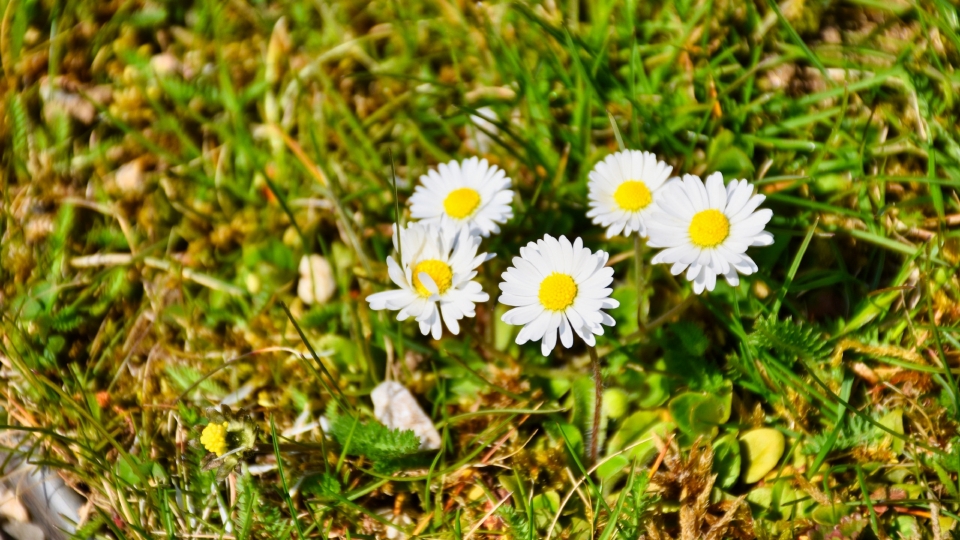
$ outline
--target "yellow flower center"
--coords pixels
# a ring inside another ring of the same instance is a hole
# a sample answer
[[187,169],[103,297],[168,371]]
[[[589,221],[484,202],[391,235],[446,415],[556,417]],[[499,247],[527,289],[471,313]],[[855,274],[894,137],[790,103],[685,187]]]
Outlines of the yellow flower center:
[[541,282],[538,296],[541,303],[546,309],[554,311],[560,311],[565,309],[573,303],[579,289],[570,275],[561,273],[554,272],[547,277]]
[[471,215],[480,204],[480,194],[475,189],[465,187],[451,191],[444,201],[444,207],[447,214],[452,217],[458,219],[462,219]]
[[218,457],[223,455],[227,450],[227,443],[226,438],[228,422],[223,422],[222,424],[210,423],[203,429],[200,440],[205,449],[212,453],[216,454]]
[[432,293],[424,286],[419,277],[420,273],[427,273],[437,286],[440,294],[444,293],[452,284],[452,270],[450,266],[442,261],[434,259],[428,259],[420,262],[413,268],[413,284],[417,292],[424,297],[429,297]]
[[632,212],[640,210],[649,205],[652,201],[652,195],[649,189],[644,182],[635,180],[629,180],[620,184],[614,195],[614,199],[621,209]]
[[723,242],[727,238],[729,234],[730,223],[726,216],[720,211],[715,209],[709,209],[697,213],[693,216],[689,228],[689,232],[692,243],[701,248],[708,248],[716,246]]

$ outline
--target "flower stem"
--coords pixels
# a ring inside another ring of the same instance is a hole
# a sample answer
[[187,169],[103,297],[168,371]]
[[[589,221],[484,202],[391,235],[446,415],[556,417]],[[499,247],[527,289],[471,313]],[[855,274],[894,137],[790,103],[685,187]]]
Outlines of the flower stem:
[[588,349],[590,354],[595,386],[595,405],[593,419],[593,428],[590,432],[590,452],[589,456],[591,465],[597,463],[599,455],[599,445],[601,425],[603,385],[599,358],[595,347],[591,345]]
[[637,295],[637,317],[638,327],[642,329],[646,324],[646,315],[648,310],[644,309],[646,300],[644,293],[645,284],[643,262],[643,256],[645,249],[645,242],[638,234],[634,237],[635,243],[634,256],[636,277]]

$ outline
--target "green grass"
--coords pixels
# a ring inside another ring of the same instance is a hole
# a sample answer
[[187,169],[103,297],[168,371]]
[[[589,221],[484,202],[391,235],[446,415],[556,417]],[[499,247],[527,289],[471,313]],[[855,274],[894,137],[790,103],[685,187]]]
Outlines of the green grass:
[[[284,1],[174,3],[0,0],[3,83],[0,263],[0,423],[22,442],[5,450],[55,467],[93,504],[79,537],[373,538],[390,522],[422,538],[547,538],[827,537],[944,538],[958,535],[960,379],[960,238],[960,142],[957,134],[960,43],[957,8],[945,1],[613,2]],[[748,178],[767,196],[775,245],[749,250],[760,272],[698,297],[631,239],[607,239],[586,217],[587,173],[621,145],[654,152],[681,173]],[[460,334],[432,341],[391,313],[371,312],[363,298],[388,286],[389,230],[421,175],[439,162],[479,155],[504,168],[515,184],[514,219],[482,246],[498,257],[482,265],[479,280],[492,298]],[[538,344],[516,346],[515,329],[499,323],[495,286],[520,247],[544,234],[582,236],[587,247],[610,251],[615,271],[616,326],[598,341],[608,405],[594,430],[588,350],[580,342],[543,359]],[[352,436],[323,437],[318,428],[287,438],[299,416],[314,422],[330,405],[364,425],[373,419],[369,393],[389,370],[416,395],[443,435],[441,451],[379,465],[359,454]],[[260,430],[259,441],[223,483],[203,467],[199,435],[210,408],[232,393]],[[736,438],[760,426],[784,435],[783,454],[763,481],[746,483],[738,472],[749,467]],[[330,259],[338,290],[328,305],[309,307],[297,298],[298,262],[314,252]],[[495,112],[488,151],[480,152],[470,114]],[[588,460],[591,435],[604,437],[597,469]]]

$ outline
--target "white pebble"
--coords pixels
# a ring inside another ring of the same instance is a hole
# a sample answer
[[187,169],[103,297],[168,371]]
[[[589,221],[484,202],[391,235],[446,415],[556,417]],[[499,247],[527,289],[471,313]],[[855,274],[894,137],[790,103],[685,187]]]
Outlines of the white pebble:
[[14,521],[25,522],[29,521],[28,512],[15,493],[12,491],[0,486],[0,515]]
[[310,305],[315,303],[322,304],[327,302],[333,295],[336,289],[331,265],[323,256],[315,255],[303,256],[299,264],[300,280],[298,284],[298,296],[305,304]]

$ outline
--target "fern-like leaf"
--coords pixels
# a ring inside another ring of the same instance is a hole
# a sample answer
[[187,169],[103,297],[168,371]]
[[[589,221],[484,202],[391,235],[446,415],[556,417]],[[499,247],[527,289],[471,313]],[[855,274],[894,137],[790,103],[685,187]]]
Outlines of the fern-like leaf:
[[420,438],[411,430],[390,429],[376,421],[362,422],[358,419],[351,416],[337,414],[330,418],[330,429],[331,433],[338,443],[345,447],[348,455],[362,455],[376,463],[396,461],[419,452]]
[[[873,425],[858,415],[849,415],[845,420],[835,440],[831,446],[831,450],[835,452],[848,450],[858,446],[866,445],[877,439],[877,432]],[[831,436],[831,431],[823,430],[808,438],[802,450],[807,455],[816,455],[826,445]]]
[[499,507],[496,514],[503,520],[506,525],[510,537],[516,540],[526,539],[531,537],[531,526],[529,520],[511,505],[505,504]]
[[51,317],[50,322],[50,327],[57,332],[64,333],[76,330],[82,322],[82,319],[75,308],[68,308],[60,311]]
[[30,121],[26,108],[20,95],[14,93],[10,98],[9,105],[12,122],[12,131],[13,153],[18,174],[23,176],[27,176],[27,164],[29,161],[29,141]]
[[821,359],[827,356],[830,350],[826,337],[818,327],[790,319],[780,320],[773,315],[757,319],[754,330],[748,338],[754,346],[771,350],[783,359],[794,360],[798,358]]
[[645,471],[639,471],[624,489],[630,489],[625,499],[624,512],[626,518],[621,523],[626,538],[638,538],[643,530],[643,523],[648,511],[658,500],[655,494],[648,492],[649,474]]
[[[182,391],[184,391],[202,378],[203,374],[199,371],[189,366],[167,366],[165,372],[172,382]],[[205,379],[199,384],[199,388],[206,394],[217,396],[222,396],[226,394],[226,390],[218,383],[210,379]]]

